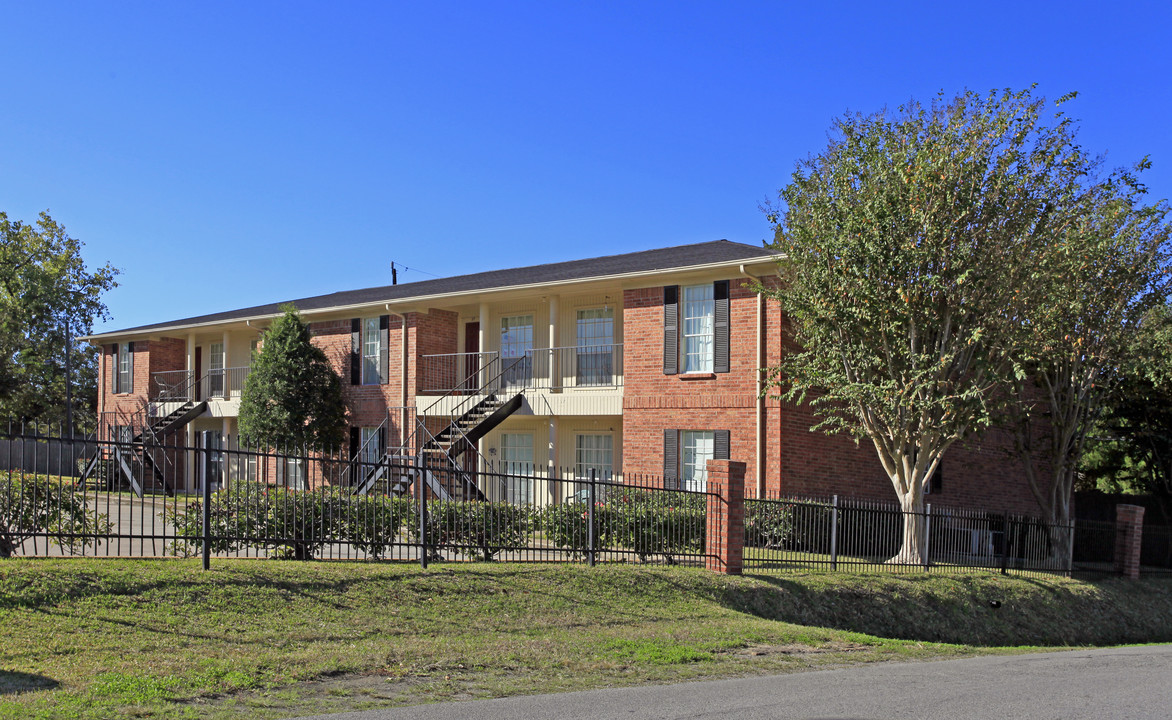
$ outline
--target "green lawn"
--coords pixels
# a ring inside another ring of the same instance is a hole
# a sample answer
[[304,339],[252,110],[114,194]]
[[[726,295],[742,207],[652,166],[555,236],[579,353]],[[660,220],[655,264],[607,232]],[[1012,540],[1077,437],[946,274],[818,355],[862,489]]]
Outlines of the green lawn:
[[919,575],[795,574],[726,578],[697,569],[630,566],[476,564],[438,565],[425,572],[412,565],[217,560],[208,574],[188,560],[11,559],[0,562],[0,717],[276,717],[378,706],[795,670],[889,659],[918,659],[1010,651],[1005,645],[1098,644],[1172,639],[1172,582],[1101,583],[978,575],[948,578]]

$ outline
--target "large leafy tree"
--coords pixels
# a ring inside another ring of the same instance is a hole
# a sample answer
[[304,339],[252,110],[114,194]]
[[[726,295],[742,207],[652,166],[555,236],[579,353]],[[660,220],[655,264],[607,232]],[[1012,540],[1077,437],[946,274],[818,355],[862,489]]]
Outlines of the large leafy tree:
[[[62,423],[66,418],[67,395],[71,395],[82,429],[86,424],[80,418],[92,418],[97,400],[97,349],[79,342],[78,338],[90,332],[95,321],[109,317],[101,296],[116,285],[117,270],[108,264],[95,270],[88,269],[81,255],[83,243],[72,237],[44,211],[33,225],[10,219],[0,211],[0,416],[25,421]],[[72,379],[71,392],[67,393],[66,362],[68,356]]]
[[286,306],[283,314],[263,334],[261,348],[252,360],[252,368],[243,390],[239,414],[239,427],[242,440],[249,445],[275,449],[331,451],[341,447],[346,427],[346,410],[339,377],[323,350],[312,344],[309,328],[292,306]]
[[1043,101],[1026,92],[1007,91],[981,96],[971,92],[927,106],[912,101],[893,112],[848,116],[836,122],[829,147],[799,164],[769,217],[776,230],[772,247],[781,252],[779,289],[772,292],[789,318],[795,348],[772,373],[772,382],[789,399],[809,402],[821,419],[818,428],[871,441],[904,511],[904,541],[893,562],[924,562],[923,487],[951,445],[991,422],[1009,397],[1004,387],[1015,366],[1010,350],[1032,305],[1048,290],[1038,261],[1046,245],[1052,208],[1070,198],[1084,158],[1074,143],[1073,123],[1062,114],[1047,115]]
[[[1162,326],[1160,315],[1153,311],[1163,306],[1168,294],[1168,210],[1166,204],[1144,205],[1145,187],[1138,182],[1137,173],[1147,167],[1146,160],[1133,171],[1117,172],[1101,179],[1094,177],[1093,163],[1081,163],[1087,170],[1075,183],[1077,192],[1052,208],[1046,235],[1050,239],[1038,262],[1047,292],[1043,300],[1031,304],[1020,338],[1013,344],[1020,370],[1014,377],[1014,395],[1020,400],[1011,413],[1015,442],[1030,488],[1051,523],[1050,550],[1058,559],[1068,556],[1070,533],[1059,528],[1071,522],[1071,495],[1089,432],[1116,386],[1130,377],[1127,397],[1117,397],[1117,409],[1140,423],[1143,415],[1159,416],[1167,407],[1146,407],[1147,403],[1159,400],[1158,365],[1151,360],[1168,352],[1157,346],[1161,338],[1143,325]],[[1044,459],[1045,474],[1039,473],[1038,458]]]
[[1165,305],[1148,312],[1133,337],[1131,351],[1118,368],[1118,377],[1104,403],[1104,410],[1088,440],[1088,451],[1081,460],[1081,470],[1088,479],[1109,490],[1151,494],[1157,498],[1164,523],[1172,523],[1172,306]]

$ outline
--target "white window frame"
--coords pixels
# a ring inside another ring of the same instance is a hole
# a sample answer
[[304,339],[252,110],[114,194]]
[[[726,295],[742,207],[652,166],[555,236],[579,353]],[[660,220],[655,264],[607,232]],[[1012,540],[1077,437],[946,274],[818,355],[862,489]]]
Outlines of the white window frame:
[[577,363],[575,384],[585,386],[606,386],[614,384],[614,313],[612,308],[595,307],[578,309],[576,313],[576,355]]
[[[534,348],[534,314],[524,314],[523,315],[501,316],[501,325],[500,352],[502,358],[514,359],[526,356]],[[519,329],[525,331],[518,335],[513,333]]]
[[208,349],[208,397],[223,395],[225,385],[226,365],[226,353],[223,341],[210,343]]
[[[505,490],[506,495],[505,500],[517,504],[529,504],[533,502],[533,477],[535,454],[534,433],[502,433],[500,439],[501,468],[506,475]],[[527,451],[527,459],[519,459],[515,457],[515,451]]]
[[383,354],[380,321],[379,316],[362,319],[362,336],[361,340],[362,356],[362,385],[380,385],[386,369],[382,367]]
[[307,489],[306,475],[305,471],[304,458],[296,457],[286,457],[283,462],[284,480],[284,484],[286,488],[296,490],[303,490]]
[[704,285],[686,286],[682,288],[682,307],[680,329],[681,333],[680,352],[680,363],[683,373],[712,373],[714,369],[715,325],[715,289],[712,282]]
[[680,489],[702,492],[706,491],[707,477],[707,461],[713,459],[715,454],[715,431],[709,430],[680,430],[680,456],[679,461]]
[[609,433],[577,433],[575,437],[575,476],[577,480],[589,480],[591,470],[595,470],[595,480],[609,481],[613,478],[614,456],[614,435]]
[[359,432],[359,447],[360,455],[359,462],[371,465],[377,464],[381,459],[382,449],[378,438],[379,432],[379,427],[360,427]]
[[130,361],[130,343],[127,342],[118,344],[117,367],[117,378],[118,382],[117,389],[115,394],[126,394],[131,392],[132,384],[132,379]]

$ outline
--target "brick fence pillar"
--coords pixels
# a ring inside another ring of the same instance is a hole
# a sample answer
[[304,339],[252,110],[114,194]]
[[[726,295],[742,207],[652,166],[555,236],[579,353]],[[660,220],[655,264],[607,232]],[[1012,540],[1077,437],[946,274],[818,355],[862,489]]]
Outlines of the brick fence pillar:
[[726,574],[741,574],[743,561],[744,529],[744,479],[746,467],[744,462],[725,460],[709,460],[707,464],[707,486],[708,494],[706,537],[706,566],[709,570]]
[[1114,566],[1115,573],[1131,579],[1138,579],[1140,574],[1140,558],[1142,542],[1144,507],[1119,503],[1116,507],[1116,532]]

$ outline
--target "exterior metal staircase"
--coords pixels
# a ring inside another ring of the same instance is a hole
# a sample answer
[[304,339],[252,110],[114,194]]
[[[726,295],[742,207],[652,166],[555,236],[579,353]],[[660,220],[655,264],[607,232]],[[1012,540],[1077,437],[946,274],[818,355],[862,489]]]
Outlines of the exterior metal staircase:
[[[114,441],[110,446],[109,455],[98,451],[86,466],[77,483],[85,483],[96,473],[100,473],[103,466],[103,460],[112,461],[114,476],[124,478],[136,496],[163,493],[173,497],[175,490],[168,478],[168,467],[171,463],[162,442],[162,438],[186,425],[203,412],[207,406],[206,401],[187,401],[164,416],[153,418],[144,410],[140,415],[148,421],[130,423],[128,427],[139,426],[141,430],[130,437],[113,437],[114,425],[110,429]],[[170,474],[174,476],[173,468]]]
[[[411,440],[396,451],[385,449],[378,464],[362,463],[358,460],[363,454],[361,449],[353,461],[355,467],[368,469],[352,471],[360,478],[352,483],[355,493],[363,494],[381,489],[391,494],[404,494],[418,479],[439,499],[486,499],[485,494],[478,485],[475,467],[465,468],[480,459],[476,443],[522,406],[525,387],[515,382],[516,369],[526,358],[514,359],[503,365],[499,357],[471,375],[431,405],[427,410],[452,402],[448,423],[434,435],[428,428],[426,419],[434,416],[425,410],[416,420],[416,428]],[[484,377],[492,378],[484,382],[479,381]]]

